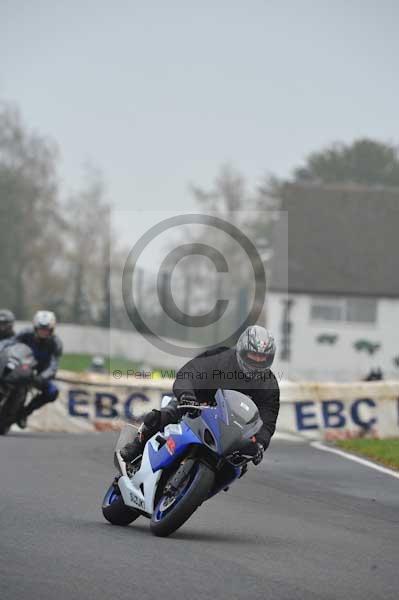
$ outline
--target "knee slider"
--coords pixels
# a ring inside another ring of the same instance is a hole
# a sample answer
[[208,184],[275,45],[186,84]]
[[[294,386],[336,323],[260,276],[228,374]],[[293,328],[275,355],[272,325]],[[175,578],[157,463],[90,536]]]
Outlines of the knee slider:
[[49,401],[55,401],[57,398],[59,394],[59,390],[56,384],[55,383],[51,381],[48,385],[47,390],[44,391],[45,395],[51,400]]

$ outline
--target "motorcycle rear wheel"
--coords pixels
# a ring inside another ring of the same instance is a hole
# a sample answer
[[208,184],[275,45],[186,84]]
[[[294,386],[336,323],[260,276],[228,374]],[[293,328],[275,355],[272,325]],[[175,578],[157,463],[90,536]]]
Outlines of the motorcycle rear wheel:
[[214,472],[206,465],[202,463],[197,463],[194,467],[189,478],[188,482],[178,496],[170,506],[168,506],[168,498],[163,494],[158,501],[150,521],[150,529],[153,534],[160,537],[167,537],[183,525],[209,495],[213,486],[215,477]]

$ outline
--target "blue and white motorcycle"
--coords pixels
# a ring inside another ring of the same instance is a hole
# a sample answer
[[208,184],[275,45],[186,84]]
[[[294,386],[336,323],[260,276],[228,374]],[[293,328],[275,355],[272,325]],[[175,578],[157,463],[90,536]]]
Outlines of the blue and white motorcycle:
[[201,405],[195,402],[179,407],[188,411],[179,423],[166,426],[163,431],[150,438],[146,444],[142,456],[138,458],[127,468],[118,451],[137,433],[131,425],[126,425],[122,431],[115,450],[115,460],[119,473],[105,495],[102,507],[104,518],[114,525],[128,525],[142,515],[150,519],[150,530],[157,536],[168,536],[182,526],[204,501],[229,487],[232,482],[243,475],[251,458],[244,454],[244,448],[261,427],[262,423],[257,407],[249,397],[237,391],[218,389],[213,406]]

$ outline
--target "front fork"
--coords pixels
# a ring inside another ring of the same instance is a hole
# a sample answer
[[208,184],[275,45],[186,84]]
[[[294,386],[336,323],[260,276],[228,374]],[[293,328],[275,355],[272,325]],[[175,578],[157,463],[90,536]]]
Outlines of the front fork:
[[176,493],[179,489],[181,485],[188,476],[191,470],[194,466],[196,462],[196,459],[187,457],[181,461],[181,463],[173,477],[169,480],[167,485],[165,486],[164,491],[166,495],[172,495]]
[[[247,464],[240,466],[234,466],[228,463],[223,459],[212,465],[205,459],[206,464],[215,471],[216,475],[215,484],[208,497],[212,497],[222,490],[227,490],[231,483],[245,474],[247,470]],[[193,448],[193,452],[184,458],[182,460],[175,474],[165,487],[163,492],[167,495],[172,495],[177,492],[180,487],[189,474],[195,463],[201,459]]]

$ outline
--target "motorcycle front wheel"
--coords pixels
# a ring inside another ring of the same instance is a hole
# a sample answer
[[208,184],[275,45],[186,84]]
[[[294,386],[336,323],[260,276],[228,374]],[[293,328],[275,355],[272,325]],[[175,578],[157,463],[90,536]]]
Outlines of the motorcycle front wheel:
[[7,408],[6,404],[3,403],[1,407],[0,408],[0,436],[2,435],[6,435],[9,431],[11,426],[12,420],[9,419],[9,415],[7,413]]
[[0,436],[2,435],[6,435],[9,431],[10,430],[10,426],[4,425],[3,426],[0,422]]
[[140,512],[125,505],[117,484],[113,483],[105,494],[102,505],[102,512],[105,519],[114,525],[122,526],[126,526],[133,522],[140,516]]
[[187,478],[173,495],[163,493],[157,503],[150,522],[150,529],[154,535],[162,537],[167,537],[183,525],[209,495],[213,486],[215,477],[214,472],[206,465],[202,463],[195,463]]
[[6,398],[2,398],[0,410],[0,435],[6,435],[9,431],[13,423],[15,423],[20,409],[24,404],[27,392],[27,388],[22,385],[19,389],[17,388],[10,393]]

